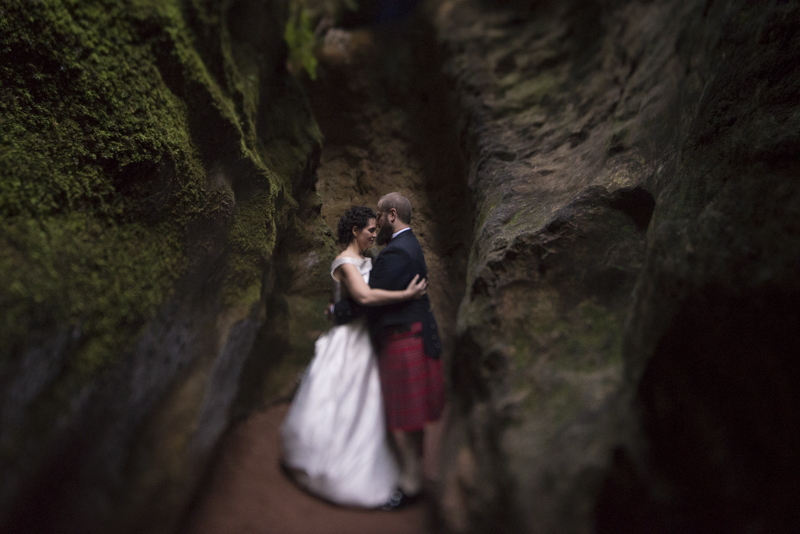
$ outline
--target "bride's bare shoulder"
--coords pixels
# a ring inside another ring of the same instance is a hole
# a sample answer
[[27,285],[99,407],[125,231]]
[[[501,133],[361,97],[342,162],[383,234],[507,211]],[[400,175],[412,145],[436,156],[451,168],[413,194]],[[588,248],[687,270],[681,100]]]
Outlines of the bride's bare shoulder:
[[362,260],[363,258],[359,256],[356,256],[346,252],[344,252],[335,257],[336,261],[337,260],[345,258],[349,258],[353,259]]
[[356,257],[350,254],[342,253],[335,257],[332,263],[332,275],[334,279],[340,282],[344,281],[343,280],[342,271],[343,266],[349,264],[348,259],[357,259]]

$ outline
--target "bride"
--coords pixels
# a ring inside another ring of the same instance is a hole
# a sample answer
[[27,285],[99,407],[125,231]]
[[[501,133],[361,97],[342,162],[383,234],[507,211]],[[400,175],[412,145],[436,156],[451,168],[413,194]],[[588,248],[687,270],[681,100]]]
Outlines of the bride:
[[[304,375],[281,429],[281,441],[284,467],[293,475],[296,482],[312,493],[337,504],[367,507],[377,507],[392,501],[398,484],[399,468],[388,439],[377,361],[363,314],[351,322],[334,327],[317,339],[314,356]],[[338,240],[346,248],[331,264],[331,274],[334,280],[334,301],[349,297],[360,305],[379,306],[420,297],[425,293],[427,282],[416,276],[404,291],[389,291],[369,288],[368,281],[372,266],[370,258],[362,254],[374,244],[376,232],[376,216],[372,209],[365,207],[352,207],[344,214],[338,224]]]

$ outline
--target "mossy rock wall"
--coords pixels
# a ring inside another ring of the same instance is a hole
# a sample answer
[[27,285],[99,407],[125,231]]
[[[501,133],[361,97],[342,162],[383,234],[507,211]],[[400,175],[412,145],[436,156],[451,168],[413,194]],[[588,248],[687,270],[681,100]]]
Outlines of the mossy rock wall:
[[[173,0],[10,2],[0,7],[0,278],[0,470],[0,524],[6,532],[91,532],[163,531],[174,525],[233,410],[246,411],[267,394],[242,379],[242,369],[253,360],[281,360],[285,344],[263,344],[280,329],[287,288],[279,283],[293,257],[311,246],[331,250],[330,232],[312,221],[315,216],[312,177],[321,138],[298,82],[286,72],[286,47],[282,38],[288,10],[287,2]],[[306,314],[328,298],[324,292],[300,295]]]
[[798,375],[796,276],[800,243],[796,229],[798,118],[798,11],[795,3],[757,4],[742,1],[552,2],[462,0],[427,3],[427,13],[435,26],[460,118],[456,126],[470,171],[469,188],[478,210],[465,297],[459,311],[456,349],[449,371],[454,407],[444,447],[441,513],[450,532],[765,532],[797,529],[788,500],[797,497],[797,461],[785,455],[798,447],[796,434],[778,431],[779,420],[795,429],[797,396],[790,384]]

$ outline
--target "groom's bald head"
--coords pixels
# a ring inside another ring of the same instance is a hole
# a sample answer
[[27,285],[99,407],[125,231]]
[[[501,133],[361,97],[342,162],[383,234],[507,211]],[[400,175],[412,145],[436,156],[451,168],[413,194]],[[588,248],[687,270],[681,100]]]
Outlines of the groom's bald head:
[[410,224],[412,215],[412,208],[409,199],[401,194],[396,192],[392,192],[381,197],[377,204],[378,212],[388,213],[391,209],[395,209],[398,218],[405,224]]

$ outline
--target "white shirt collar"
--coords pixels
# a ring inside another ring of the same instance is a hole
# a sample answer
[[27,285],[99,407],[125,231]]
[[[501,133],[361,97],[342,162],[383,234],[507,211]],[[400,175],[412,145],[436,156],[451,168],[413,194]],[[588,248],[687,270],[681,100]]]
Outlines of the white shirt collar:
[[392,239],[393,239],[401,233],[406,232],[404,231],[410,230],[410,227],[406,227],[406,228],[399,230],[399,231],[392,234]]

